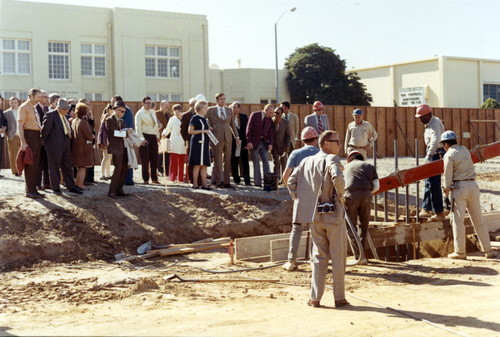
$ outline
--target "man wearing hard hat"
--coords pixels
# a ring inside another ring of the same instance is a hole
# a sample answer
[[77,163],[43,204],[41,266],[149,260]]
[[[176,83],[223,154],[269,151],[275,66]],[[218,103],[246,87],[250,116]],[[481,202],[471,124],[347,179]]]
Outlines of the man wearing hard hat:
[[363,111],[360,109],[354,109],[352,114],[354,121],[350,123],[347,128],[345,142],[345,155],[347,155],[354,151],[361,153],[366,160],[368,153],[369,149],[373,147],[374,142],[377,138],[377,133],[371,123],[363,120]]
[[[431,107],[425,103],[417,107],[417,108],[415,117],[420,119],[425,126],[424,135],[424,140],[426,147],[426,154],[424,162],[427,163],[441,159],[444,154],[444,150],[439,142],[441,135],[444,131],[444,127],[440,119],[434,116],[433,116]],[[441,186],[441,174],[425,179],[425,188],[422,206],[422,210],[419,215],[420,218],[431,218],[432,221],[443,221],[445,218],[443,211],[443,200]]]
[[305,127],[310,126],[314,128],[319,134],[326,130],[330,130],[328,116],[322,112],[324,112],[324,107],[323,103],[319,101],[315,101],[313,104],[313,113],[305,117],[304,121]]
[[475,172],[471,156],[469,151],[466,147],[457,144],[457,137],[454,131],[445,131],[441,136],[440,141],[446,151],[444,158],[444,184],[443,188],[446,195],[451,194],[452,208],[451,222],[453,231],[454,243],[454,252],[447,256],[452,259],[467,259],[466,250],[464,219],[466,207],[486,258],[492,258],[496,257],[496,253],[492,251],[487,227],[484,222],[481,212],[480,201],[480,191],[475,179]]

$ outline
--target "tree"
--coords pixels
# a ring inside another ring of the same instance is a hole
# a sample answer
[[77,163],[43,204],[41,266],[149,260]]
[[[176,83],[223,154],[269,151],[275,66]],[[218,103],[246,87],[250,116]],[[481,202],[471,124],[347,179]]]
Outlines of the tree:
[[341,60],[334,50],[328,47],[323,47],[315,43],[297,49],[286,59],[285,66],[289,74],[286,79],[291,98],[291,103],[302,104],[312,104],[314,101],[319,100],[328,105],[345,105],[368,106],[372,100],[371,94],[367,93],[365,85],[358,81],[361,79],[353,72],[345,73],[346,68],[344,60]]
[[500,104],[497,100],[490,98],[489,98],[485,100],[480,107],[480,108],[485,109],[500,109]]

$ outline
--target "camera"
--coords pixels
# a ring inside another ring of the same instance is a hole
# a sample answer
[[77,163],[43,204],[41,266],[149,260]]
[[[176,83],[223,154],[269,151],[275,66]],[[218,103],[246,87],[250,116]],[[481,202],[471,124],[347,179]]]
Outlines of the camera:
[[317,208],[317,212],[320,213],[335,213],[335,205],[332,203],[328,203],[328,202],[326,203],[318,204]]

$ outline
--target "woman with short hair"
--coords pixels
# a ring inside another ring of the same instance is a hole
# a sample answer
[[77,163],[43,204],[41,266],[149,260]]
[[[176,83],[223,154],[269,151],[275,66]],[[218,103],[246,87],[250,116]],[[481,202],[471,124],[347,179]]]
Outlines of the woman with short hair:
[[202,100],[196,102],[194,109],[195,109],[196,114],[191,118],[188,131],[192,136],[190,140],[189,165],[193,165],[193,175],[192,180],[194,189],[200,188],[198,185],[198,175],[201,175],[202,184],[201,188],[206,190],[212,190],[208,187],[206,178],[207,174],[207,168],[210,164],[209,147],[209,139],[208,135],[209,129],[208,123],[206,118],[208,103],[207,101]]
[[88,106],[83,103],[77,103],[75,110],[76,115],[71,124],[73,137],[72,150],[72,157],[73,167],[77,167],[76,180],[76,186],[82,189],[85,189],[84,182],[87,168],[92,167],[94,163],[93,143],[94,137],[92,130],[85,116],[88,114]]
[[181,134],[181,125],[182,107],[179,103],[173,106],[174,116],[170,118],[162,134],[163,138],[170,135],[170,140],[171,146],[168,152],[170,154],[169,173],[169,180],[182,182],[184,175],[184,165],[186,153],[186,148],[184,140]]

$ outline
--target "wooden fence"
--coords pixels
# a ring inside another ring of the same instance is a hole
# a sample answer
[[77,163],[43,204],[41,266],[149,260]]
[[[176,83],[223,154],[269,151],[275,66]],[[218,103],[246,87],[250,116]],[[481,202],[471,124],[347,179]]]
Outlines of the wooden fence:
[[[414,156],[415,150],[415,138],[418,138],[418,155],[423,156],[425,152],[423,137],[424,125],[415,116],[415,108],[385,107],[362,107],[365,119],[372,124],[378,133],[377,152],[379,157],[394,156],[394,144],[396,139],[399,156]],[[474,109],[452,108],[433,108],[434,115],[440,118],[444,124],[446,130],[452,130],[456,132],[459,138],[459,142],[469,148],[482,144],[491,143],[500,140],[500,109]],[[325,110],[330,122],[330,128],[338,132],[341,140],[344,141],[347,124],[353,121],[352,112],[355,106],[325,106]],[[304,127],[304,117],[312,112],[311,105],[303,105],[293,104],[291,111],[299,115],[300,129]],[[102,112],[108,102],[92,102],[97,131]],[[241,112],[249,115],[252,111],[257,111],[263,109],[263,104],[241,104]],[[127,102],[127,104],[134,112],[140,109],[142,102]],[[6,147],[4,153],[3,167],[8,167]],[[182,103],[184,112],[188,109],[188,103]],[[341,156],[345,156],[342,150]]]

